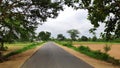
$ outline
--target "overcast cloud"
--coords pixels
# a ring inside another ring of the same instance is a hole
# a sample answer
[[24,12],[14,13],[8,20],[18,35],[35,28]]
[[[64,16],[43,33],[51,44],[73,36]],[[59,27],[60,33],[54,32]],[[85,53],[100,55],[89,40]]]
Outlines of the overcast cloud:
[[[52,33],[52,37],[56,37],[58,33],[59,34],[62,34],[67,37],[69,37],[68,33],[66,32],[71,29],[75,29],[79,30],[80,34],[79,36],[83,36],[83,35],[88,37],[92,37],[93,35],[89,33],[89,29],[93,27],[93,24],[92,26],[89,20],[87,20],[87,14],[88,14],[87,10],[82,10],[84,9],[78,10],[73,10],[73,9],[69,7],[70,8],[66,7],[66,9],[64,11],[60,12],[59,16],[55,19],[48,19],[46,23],[45,21],[43,25],[39,25],[39,26],[36,31],[38,33],[41,31],[47,31]],[[96,32],[97,36],[99,36],[99,34],[104,30],[104,26],[102,23],[101,25]]]

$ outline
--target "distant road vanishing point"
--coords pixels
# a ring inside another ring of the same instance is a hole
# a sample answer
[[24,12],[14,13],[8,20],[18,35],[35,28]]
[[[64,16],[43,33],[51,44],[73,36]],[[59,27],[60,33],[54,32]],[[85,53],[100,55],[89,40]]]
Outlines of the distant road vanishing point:
[[22,68],[95,68],[93,67],[82,60],[81,60],[67,52],[61,48],[57,46],[57,45],[52,42],[49,42],[47,43],[39,49],[38,50],[38,51],[34,53],[34,55],[29,58],[21,67]]

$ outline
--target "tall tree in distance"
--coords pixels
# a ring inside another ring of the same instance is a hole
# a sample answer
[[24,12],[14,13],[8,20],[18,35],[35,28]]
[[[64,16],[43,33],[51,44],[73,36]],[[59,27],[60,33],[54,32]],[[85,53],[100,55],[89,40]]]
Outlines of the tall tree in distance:
[[41,31],[38,36],[39,40],[46,41],[48,41],[50,39],[51,33],[49,32]]
[[76,41],[78,39],[76,38],[80,36],[77,35],[81,33],[76,29],[70,29],[72,30],[68,30],[67,33],[69,33],[70,36],[73,41]]
[[65,41],[65,36],[62,35],[64,34],[58,34],[57,36],[57,40],[63,41],[64,39]]

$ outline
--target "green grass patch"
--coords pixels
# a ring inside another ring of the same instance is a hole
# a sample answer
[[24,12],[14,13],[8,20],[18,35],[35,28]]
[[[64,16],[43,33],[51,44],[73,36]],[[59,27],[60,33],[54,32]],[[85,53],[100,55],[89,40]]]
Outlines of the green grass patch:
[[32,44],[31,42],[23,43],[24,42],[20,42],[16,43],[12,43],[12,44],[5,43],[5,46],[26,46]]
[[42,42],[38,43],[34,43],[27,45],[26,46],[22,48],[11,52],[3,56],[6,58],[7,58],[14,55],[24,52],[30,49],[34,48],[39,45],[43,44],[45,42]]

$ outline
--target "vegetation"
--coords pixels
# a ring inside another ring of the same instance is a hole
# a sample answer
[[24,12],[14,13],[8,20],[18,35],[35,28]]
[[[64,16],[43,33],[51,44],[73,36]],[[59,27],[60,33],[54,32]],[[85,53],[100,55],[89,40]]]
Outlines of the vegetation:
[[[108,41],[112,40],[112,42],[120,42],[120,0],[0,0],[0,44],[0,52],[1,50],[5,50],[8,48],[4,46],[4,43],[7,42],[11,43],[17,41],[33,41],[33,40],[35,37],[35,29],[37,28],[38,24],[43,24],[39,22],[44,22],[49,18],[56,18],[61,10],[63,10],[64,5],[66,5],[75,9],[87,9],[88,11],[88,18],[91,22],[90,23],[94,25],[94,28],[89,31],[94,34],[94,38],[93,36],[92,40],[86,37],[82,36],[80,39],[83,41],[97,41],[95,42],[102,41]],[[94,32],[98,26],[99,27],[100,22],[105,24],[105,29],[103,33],[101,34],[101,38],[99,39],[98,40]],[[70,35],[71,39],[66,39],[69,40],[77,41],[79,31],[75,29],[72,29],[67,31]],[[49,40],[51,33],[49,32],[40,32],[38,36],[39,39],[45,41]],[[22,50],[22,49],[12,53],[9,55],[13,54],[20,53],[23,51],[32,47],[32,44],[31,46]],[[104,48],[106,53],[111,49],[109,48],[111,47],[107,46]],[[65,40],[63,35],[59,35],[58,38],[60,40]],[[68,46],[73,47],[71,42],[68,42],[71,44],[68,44],[64,43],[65,46]],[[99,52],[100,51],[96,52],[95,53],[95,54],[97,53],[98,54]],[[1,56],[1,51],[0,53],[0,58]],[[94,52],[92,53],[89,54],[94,54]],[[89,51],[89,48],[85,48],[88,49]],[[91,49],[90,52],[92,52]],[[35,45],[34,43],[33,45]],[[82,48],[84,48],[83,46]]]
[[57,40],[60,40],[61,41],[66,39],[64,35],[63,37],[63,34],[58,34],[57,36]]
[[0,23],[1,21],[0,26],[0,38],[1,46],[0,44],[1,48],[0,49],[4,48],[4,42],[11,42],[15,40],[21,39],[21,41],[28,40],[32,40],[34,38],[35,34],[35,29],[37,28],[38,24],[43,24],[39,22],[43,22],[47,20],[47,18],[55,18],[57,17],[60,10],[63,10],[63,5],[61,4],[67,4],[68,2],[64,1],[66,2],[61,1],[61,2],[49,0],[0,0]]
[[120,38],[120,16],[119,16],[120,14],[119,9],[120,11],[120,6],[119,8],[120,4],[119,6],[120,0],[79,0],[82,1],[82,6],[83,8],[88,10],[88,18],[91,22],[91,24],[93,24],[95,29],[100,26],[99,25],[100,23],[98,22],[105,23],[105,28],[104,33],[107,41],[112,39],[111,35],[114,35],[115,38]]
[[41,31],[38,36],[38,40],[46,41],[50,40],[51,33],[46,31],[47,32]]
[[106,53],[111,50],[111,45],[106,44],[104,48],[105,53]]
[[88,41],[88,38],[86,36],[82,36],[81,39],[81,41]]
[[41,43],[45,43],[43,42],[39,43],[33,43],[26,46],[18,50],[14,51],[11,52],[5,55],[4,54],[4,58],[7,58],[14,55],[24,52],[28,50],[36,47],[37,46],[43,44]]
[[78,35],[80,32],[79,31],[75,29],[70,29],[72,30],[68,30],[67,33],[69,33],[69,34],[71,38],[71,40],[76,41],[77,39],[75,38],[80,37]]
[[[108,62],[116,65],[120,65],[120,61],[119,63],[120,60],[116,59],[115,58],[110,56],[109,54],[101,52],[100,50],[95,50],[97,51],[92,50],[88,47],[84,46],[81,46],[77,48],[73,46],[68,42],[64,42],[66,41],[62,42],[58,41],[56,42],[62,45],[73,49],[79,52],[91,57],[94,58]],[[109,46],[108,48],[107,46],[108,50],[106,51],[109,51]]]

